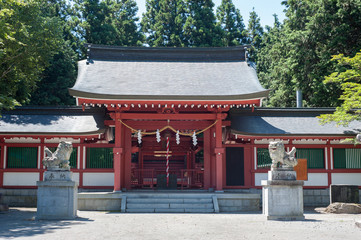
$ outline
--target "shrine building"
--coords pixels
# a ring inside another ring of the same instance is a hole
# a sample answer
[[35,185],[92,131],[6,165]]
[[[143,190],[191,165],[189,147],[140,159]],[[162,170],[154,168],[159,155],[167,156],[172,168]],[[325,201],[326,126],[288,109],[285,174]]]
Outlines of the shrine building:
[[0,189],[27,189],[36,188],[36,182],[43,179],[44,168],[41,161],[44,157],[44,146],[54,151],[60,140],[73,142],[74,150],[69,161],[80,189],[123,191],[139,189],[171,189],[178,190],[191,189],[220,192],[225,191],[261,190],[261,180],[266,180],[271,161],[267,149],[270,141],[278,140],[283,141],[287,151],[296,146],[296,158],[307,159],[307,172],[304,189],[327,190],[331,184],[352,184],[361,186],[361,147],[343,140],[355,137],[360,126],[360,122],[353,122],[347,127],[337,126],[333,123],[321,125],[317,117],[321,114],[332,113],[334,109],[322,108],[262,108],[262,101],[267,97],[270,90],[264,89],[259,82],[254,65],[248,61],[246,47],[210,48],[157,48],[104,46],[89,44],[87,59],[80,61],[76,84],[68,91],[76,100],[76,107],[21,107],[11,111],[4,111],[0,120],[0,144],[1,148],[0,175]]

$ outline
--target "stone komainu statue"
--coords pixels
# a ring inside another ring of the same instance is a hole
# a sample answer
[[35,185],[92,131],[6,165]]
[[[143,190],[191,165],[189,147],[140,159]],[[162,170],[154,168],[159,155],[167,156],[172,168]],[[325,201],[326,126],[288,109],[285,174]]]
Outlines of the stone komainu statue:
[[272,160],[272,162],[271,169],[275,169],[283,166],[286,167],[293,167],[297,165],[298,163],[297,159],[295,157],[296,149],[294,146],[291,151],[287,153],[285,149],[284,145],[282,141],[277,141],[275,142],[270,142],[269,145],[269,153]]
[[70,170],[69,161],[73,148],[73,147],[71,142],[67,142],[61,141],[58,146],[55,152],[53,154],[46,146],[44,150],[45,152],[45,157],[42,162],[44,166],[45,166],[49,169]]

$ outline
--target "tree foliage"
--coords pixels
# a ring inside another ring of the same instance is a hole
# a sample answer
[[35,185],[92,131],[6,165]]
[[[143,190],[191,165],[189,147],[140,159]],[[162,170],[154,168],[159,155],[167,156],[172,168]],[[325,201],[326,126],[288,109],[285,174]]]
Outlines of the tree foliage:
[[[339,103],[340,88],[336,85],[323,85],[323,77],[334,71],[335,67],[334,62],[330,61],[332,55],[343,54],[350,56],[354,55],[361,47],[361,0],[289,0],[284,2],[286,9],[286,19],[280,31],[270,31],[263,41],[259,56],[258,65],[258,71],[260,80],[265,86],[269,86],[274,90],[271,94],[268,103],[269,106],[287,107],[295,106],[295,93],[297,89],[302,90],[304,102],[305,106],[325,107],[330,106],[337,106]],[[278,38],[278,41],[269,44],[270,38]],[[267,63],[268,60],[273,63]]]
[[88,43],[108,45],[135,46],[142,44],[142,35],[138,29],[137,23],[138,19],[136,15],[138,8],[134,0],[87,0],[77,0],[75,5],[78,16],[78,25],[77,29],[81,39]]
[[222,35],[221,28],[216,25],[216,18],[213,12],[214,3],[210,0],[185,0],[186,4],[187,14],[186,22],[183,28],[183,33],[185,37],[187,42],[186,46],[193,47],[209,47],[222,46],[221,35]]
[[53,55],[61,39],[61,30],[58,19],[43,14],[44,10],[45,1],[40,1],[30,0],[26,1],[16,0],[8,0],[4,1],[0,1],[0,94],[0,110],[12,108],[17,105],[26,103],[29,99],[30,94],[34,89],[45,67],[49,65],[49,60]]
[[351,121],[356,120],[361,120],[361,50],[353,57],[347,57],[342,54],[337,55],[333,56],[332,61],[337,61],[337,71],[333,72],[329,76],[325,77],[324,84],[335,84],[341,86],[342,92],[340,99],[342,102],[341,106],[337,107],[336,110],[333,114],[325,114],[320,116],[323,123],[334,121],[339,125],[347,126]]
[[183,27],[185,23],[186,17],[186,10],[184,1],[180,0],[162,0],[158,1],[152,0],[148,0],[146,4],[146,11],[143,16],[141,23],[142,29],[146,36],[146,44],[150,46],[182,47],[186,44],[183,32]]
[[257,60],[257,53],[261,45],[264,30],[260,23],[260,19],[253,7],[252,13],[251,11],[247,30],[247,43],[251,45],[250,53],[250,57],[252,61],[256,62]]
[[244,44],[246,43],[246,34],[242,16],[241,15],[239,9],[236,9],[235,5],[233,4],[232,0],[222,0],[221,5],[217,9],[217,26],[222,29],[222,37],[221,41],[223,46],[232,46]]
[[73,22],[70,17],[73,12],[73,9],[67,1],[63,0],[48,0],[43,14],[53,18],[58,18],[62,32],[63,30],[62,38],[59,42],[54,54],[49,61],[49,66],[46,67],[42,74],[42,78],[37,84],[36,90],[31,95],[29,105],[70,105],[75,104],[75,99],[68,94],[68,89],[74,85],[76,78],[77,63],[78,55],[76,51],[80,45],[78,39],[74,37],[72,33],[73,27]]

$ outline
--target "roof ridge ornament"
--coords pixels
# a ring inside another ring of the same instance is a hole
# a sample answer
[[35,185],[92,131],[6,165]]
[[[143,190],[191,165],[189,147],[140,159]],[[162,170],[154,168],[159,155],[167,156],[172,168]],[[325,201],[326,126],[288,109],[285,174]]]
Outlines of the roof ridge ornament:
[[244,47],[245,53],[245,60],[248,65],[249,67],[250,65],[249,59],[249,55],[248,48],[246,47]]
[[86,61],[86,65],[89,65],[90,61],[90,52],[91,44],[87,44],[87,52]]

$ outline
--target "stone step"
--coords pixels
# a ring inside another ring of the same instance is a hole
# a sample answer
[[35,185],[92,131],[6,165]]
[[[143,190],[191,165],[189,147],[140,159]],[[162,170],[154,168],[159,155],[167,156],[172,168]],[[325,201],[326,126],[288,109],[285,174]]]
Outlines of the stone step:
[[152,209],[157,208],[169,208],[169,204],[165,203],[157,203],[159,204],[153,203],[130,203],[128,204],[127,205],[127,209],[134,209],[136,208],[141,209],[154,208]]
[[185,213],[213,213],[214,211],[214,209],[200,209],[186,208],[185,211]]
[[213,209],[214,205],[210,203],[206,204],[195,204],[189,203],[191,204],[170,204],[170,208],[180,208],[197,209]]
[[154,198],[150,199],[140,198],[127,198],[127,203],[212,203],[212,199],[208,198],[204,199],[197,198],[193,199],[187,199],[175,198],[177,199],[171,198],[162,198],[158,199]]
[[154,212],[161,213],[211,213],[215,211],[212,196],[208,194],[207,195],[193,194],[188,194],[184,195],[180,194],[129,194],[126,199],[126,212],[132,213],[150,213]]

